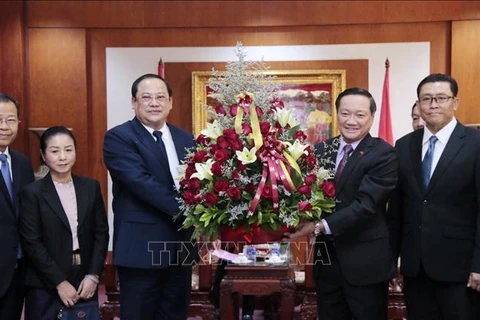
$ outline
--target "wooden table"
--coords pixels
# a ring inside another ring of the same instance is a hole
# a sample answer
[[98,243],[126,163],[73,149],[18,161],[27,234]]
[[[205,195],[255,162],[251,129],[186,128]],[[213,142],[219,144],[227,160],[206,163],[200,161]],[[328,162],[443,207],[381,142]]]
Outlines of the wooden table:
[[225,270],[226,272],[225,276],[222,280],[220,287],[220,314],[222,320],[237,320],[239,316],[238,299],[238,294],[245,295],[269,295],[275,293],[280,293],[281,297],[280,312],[281,316],[281,320],[292,320],[294,309],[294,295],[295,287],[293,270],[287,264],[274,266],[261,263],[254,265],[228,265]]

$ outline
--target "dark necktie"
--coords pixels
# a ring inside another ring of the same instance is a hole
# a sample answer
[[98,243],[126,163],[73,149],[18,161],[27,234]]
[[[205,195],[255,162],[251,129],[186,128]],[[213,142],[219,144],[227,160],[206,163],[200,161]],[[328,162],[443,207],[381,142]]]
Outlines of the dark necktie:
[[1,170],[2,175],[6,186],[10,196],[13,205],[14,202],[13,193],[13,187],[9,166],[7,160],[7,155],[5,154],[0,154]]
[[347,163],[350,156],[353,151],[353,147],[349,144],[348,144],[344,146],[343,151],[343,156],[337,168],[335,175],[335,180],[338,181],[346,164]]
[[429,146],[422,163],[423,173],[423,180],[425,188],[428,187],[429,181],[430,181],[432,165],[433,154],[435,149],[435,144],[438,140],[439,139],[435,136],[431,136],[429,139]]
[[153,134],[157,139],[157,143],[159,147],[161,155],[161,159],[160,160],[167,170],[168,171],[170,171],[169,166],[168,158],[165,145],[162,139],[162,132],[160,131],[154,131]]

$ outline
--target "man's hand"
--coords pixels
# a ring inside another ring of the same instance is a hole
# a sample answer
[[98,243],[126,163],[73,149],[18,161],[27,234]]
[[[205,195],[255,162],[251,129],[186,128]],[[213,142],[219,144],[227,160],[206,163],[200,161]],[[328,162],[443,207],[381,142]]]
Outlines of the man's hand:
[[58,284],[56,288],[59,296],[65,306],[70,307],[76,304],[79,298],[80,298],[75,289],[67,280],[64,280],[64,281],[59,284]]
[[480,274],[478,273],[471,272],[469,276],[469,278],[467,286],[468,287],[479,292],[480,292]]
[[[313,222],[301,222],[297,227],[296,231],[294,233],[290,233],[288,232],[284,233],[284,240],[295,240],[299,238],[313,234],[315,227],[315,223]],[[324,229],[323,223],[320,222],[321,226],[321,233],[322,231],[323,233]]]

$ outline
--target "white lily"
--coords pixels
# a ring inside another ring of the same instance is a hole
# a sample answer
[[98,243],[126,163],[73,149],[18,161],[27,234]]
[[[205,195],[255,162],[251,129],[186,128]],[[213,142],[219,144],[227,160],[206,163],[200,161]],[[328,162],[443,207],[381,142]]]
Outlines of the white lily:
[[195,168],[197,172],[192,174],[190,178],[199,178],[197,179],[202,180],[206,179],[211,181],[213,178],[213,174],[211,170],[211,168],[215,160],[211,159],[209,159],[204,163],[197,163],[195,164]]
[[316,174],[317,175],[317,179],[321,181],[326,180],[332,179],[333,177],[332,172],[328,170],[323,167],[320,167]]
[[291,128],[297,125],[297,123],[295,119],[292,115],[293,109],[277,108],[275,108],[275,119],[277,120],[281,127],[285,127],[289,124]]
[[293,144],[288,142],[286,142],[287,147],[287,151],[294,160],[295,161],[297,161],[303,154],[307,155],[308,153],[305,149],[309,146],[305,144],[302,144],[299,140],[295,140],[295,142]]
[[216,119],[213,123],[208,123],[207,121],[207,128],[202,130],[201,129],[201,134],[212,139],[216,139],[223,134],[223,132],[222,128]]
[[245,146],[242,151],[236,151],[237,158],[241,161],[243,165],[249,164],[254,162],[257,160],[256,151],[257,151],[256,147],[251,148],[253,149],[248,150]]

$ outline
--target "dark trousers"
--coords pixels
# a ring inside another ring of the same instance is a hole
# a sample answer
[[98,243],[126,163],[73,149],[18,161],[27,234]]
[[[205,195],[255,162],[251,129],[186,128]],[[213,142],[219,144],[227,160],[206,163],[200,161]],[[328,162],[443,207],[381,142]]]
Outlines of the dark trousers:
[[190,300],[192,270],[191,266],[173,266],[162,269],[144,269],[121,267],[117,267],[120,285],[120,318],[123,320],[183,320],[187,319]]
[[[220,260],[220,263],[217,265],[214,282],[211,289],[210,296],[210,300],[216,309],[220,309],[220,286],[221,282],[225,275],[225,267],[227,266],[228,262],[224,260]],[[253,315],[255,306],[255,296],[246,295],[243,296],[242,309],[242,315]],[[228,251],[233,251],[232,249]]]
[[[27,287],[26,286],[25,307],[25,320],[56,320],[60,308],[63,304],[57,293],[57,289],[48,290],[41,288]],[[77,290],[85,275],[81,270],[80,272],[80,266],[73,266],[67,279]],[[98,293],[96,292],[94,296],[87,301],[98,300]],[[83,302],[86,300],[79,300],[78,304]]]
[[0,319],[5,320],[20,320],[22,312],[24,300],[24,270],[23,261],[19,259],[17,266],[15,270],[9,287],[6,292],[4,296],[0,298]]
[[329,245],[329,252],[331,264],[327,265],[316,264],[317,313],[319,320],[386,320],[388,317],[388,282],[384,282],[362,286],[355,286],[350,284],[346,281],[336,256],[334,247]]
[[419,273],[416,277],[404,277],[404,295],[407,308],[407,315],[409,320],[476,320],[480,319],[480,293],[469,288],[467,288],[466,283],[461,283],[437,281],[432,279],[427,276],[422,267]]

